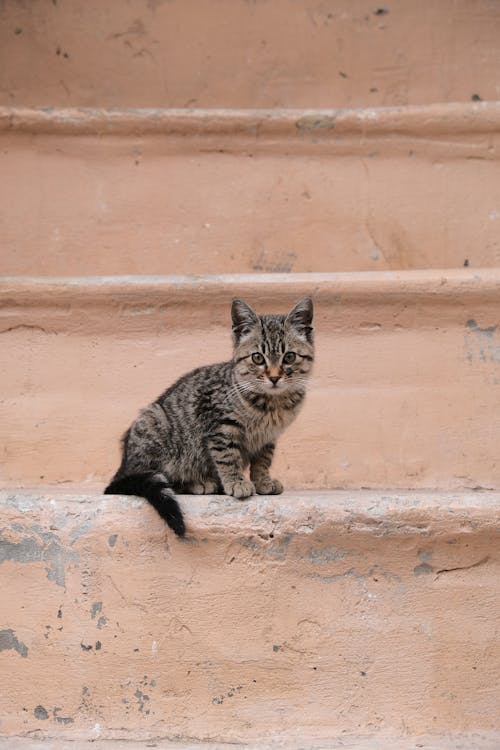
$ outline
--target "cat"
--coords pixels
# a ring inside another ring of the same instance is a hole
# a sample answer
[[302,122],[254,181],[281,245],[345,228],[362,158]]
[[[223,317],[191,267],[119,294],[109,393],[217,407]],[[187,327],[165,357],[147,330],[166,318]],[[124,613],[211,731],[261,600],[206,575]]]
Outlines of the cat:
[[[184,518],[173,491],[195,494],[224,494],[243,499],[255,494],[279,494],[284,490],[281,482],[269,475],[277,438],[296,416],[303,402],[314,357],[313,330],[313,304],[309,296],[298,302],[288,315],[258,315],[243,300],[233,299],[231,310],[233,346],[233,357],[230,361],[198,368],[180,378],[141,413],[123,437],[121,466],[105,490],[105,494],[131,494],[145,497],[178,537],[185,534]],[[250,479],[245,477],[244,470],[250,466]]]

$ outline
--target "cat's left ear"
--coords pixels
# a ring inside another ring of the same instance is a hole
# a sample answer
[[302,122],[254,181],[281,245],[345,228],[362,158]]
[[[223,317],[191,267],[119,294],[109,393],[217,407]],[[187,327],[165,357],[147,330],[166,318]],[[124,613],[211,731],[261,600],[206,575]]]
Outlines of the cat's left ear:
[[306,337],[308,341],[312,342],[312,335],[313,305],[312,298],[307,296],[300,300],[286,317],[286,322]]
[[237,344],[243,335],[251,331],[259,322],[258,316],[247,303],[238,299],[234,299],[231,308],[233,338]]

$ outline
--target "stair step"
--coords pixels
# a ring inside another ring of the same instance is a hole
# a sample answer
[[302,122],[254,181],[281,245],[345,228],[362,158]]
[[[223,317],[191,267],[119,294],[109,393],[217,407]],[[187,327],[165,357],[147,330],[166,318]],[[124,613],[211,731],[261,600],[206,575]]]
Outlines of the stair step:
[[352,110],[179,110],[31,109],[0,106],[0,205],[10,206],[2,219],[2,273],[39,275],[152,274],[374,271],[393,269],[481,267],[499,265],[498,229],[500,198],[498,175],[500,104],[483,102]]
[[[486,748],[498,725],[499,508],[500,493],[378,492],[296,492],[277,497],[255,497],[243,502],[215,496],[181,496],[189,534],[182,541],[172,535],[149,505],[138,498],[95,495],[88,487],[10,489],[0,492],[2,598],[9,606],[3,611],[0,644],[10,683],[2,702],[2,736],[37,734],[37,738],[84,739],[177,740],[183,748],[192,741],[290,747],[379,747],[366,738],[407,736],[401,748],[416,747],[420,734],[441,737],[422,747],[451,748],[453,738],[477,732],[478,743],[462,747]],[[360,744],[348,744],[352,734]]]
[[171,107],[320,106],[325,102],[336,102],[339,107],[416,103],[435,101],[469,101],[473,96],[493,100],[497,98],[498,6],[487,0],[480,0],[471,7],[467,0],[447,0],[426,4],[424,14],[419,3],[379,7],[369,2],[354,4],[348,0],[320,4],[315,0],[276,0],[272,3],[249,3],[244,0],[218,0],[216,14],[211,3],[180,0],[107,4],[88,0],[77,8],[71,5],[7,3],[2,10],[1,47],[8,63],[0,67],[0,103],[18,102],[50,106],[71,104],[101,107],[166,106]]
[[146,750],[151,747],[160,750],[274,750],[279,747],[285,750],[459,750],[499,750],[500,736],[497,732],[489,733],[475,732],[465,734],[429,735],[410,737],[406,736],[394,737],[379,734],[359,736],[343,735],[341,739],[335,739],[319,742],[291,742],[277,743],[271,740],[264,740],[257,744],[231,743],[177,742],[155,738],[141,741],[119,740],[84,740],[50,739],[40,740],[28,738],[0,738],[0,749],[5,750],[89,750]]
[[286,312],[304,294],[314,295],[317,358],[311,386],[303,411],[279,442],[274,468],[287,487],[459,488],[500,488],[498,449],[500,440],[498,372],[500,345],[498,312],[500,269],[464,270],[384,273],[196,277],[41,279],[12,278],[0,280],[0,321],[4,369],[0,421],[9,440],[3,458],[1,482],[108,481],[119,464],[119,439],[136,415],[178,377],[195,367],[230,358],[230,306],[233,296],[242,296],[260,312]]

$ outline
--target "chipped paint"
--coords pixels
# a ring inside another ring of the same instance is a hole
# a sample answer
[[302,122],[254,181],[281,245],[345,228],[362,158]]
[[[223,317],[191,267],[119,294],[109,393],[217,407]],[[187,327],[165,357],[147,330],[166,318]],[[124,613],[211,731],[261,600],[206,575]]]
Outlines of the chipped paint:
[[26,645],[20,641],[18,639],[12,629],[0,630],[0,651],[9,650],[14,650],[24,658],[28,656],[28,649]]
[[66,548],[60,541],[56,534],[46,531],[36,531],[36,526],[31,529],[26,528],[25,533],[19,541],[14,541],[6,536],[0,536],[0,563],[8,561],[19,563],[44,562],[48,563],[47,577],[58,585],[64,587],[65,581],[66,568],[69,563],[77,561],[79,557],[77,553]]
[[332,545],[333,546],[322,548],[315,548],[307,550],[307,558],[311,561],[313,565],[321,565],[343,559],[353,553],[349,551],[342,549]]
[[[118,728],[133,741],[140,736],[188,736],[199,741],[207,736],[252,742],[279,727],[284,741],[297,729],[307,735],[312,719],[326,732],[332,730],[332,694],[338,707],[349,707],[342,717],[342,727],[366,727],[376,714],[391,729],[403,715],[413,732],[432,720],[440,732],[457,720],[472,723],[478,714],[489,717],[496,698],[495,664],[491,656],[498,605],[498,493],[396,493],[384,492],[298,492],[247,501],[246,506],[207,497],[182,496],[196,544],[185,546],[170,537],[145,504],[124,513],[121,502],[88,495],[82,504],[105,508],[85,542],[63,590],[46,579],[42,566],[3,565],[5,599],[11,603],[4,626],[30,649],[26,659],[16,651],[0,652],[1,659],[11,668],[1,731],[22,734],[51,732],[90,739],[97,721],[104,737]],[[38,539],[63,512],[67,514],[66,538],[71,539],[71,527],[79,525],[77,498],[55,493],[40,499]],[[426,707],[436,670],[429,670],[429,652],[438,659],[442,675],[440,689],[457,692],[456,713],[444,715],[442,705]],[[463,645],[465,680],[456,683],[457,644]],[[15,509],[4,509],[4,525],[9,530],[24,517]],[[120,524],[120,549],[113,551],[108,544],[109,533]],[[297,696],[309,696],[307,717],[296,712]],[[394,670],[394,656],[404,654],[405,670]],[[365,697],[359,689],[361,681],[369,690]],[[224,516],[224,503],[234,511]]]
[[466,355],[469,362],[476,360],[485,361],[500,362],[500,337],[498,334],[498,326],[494,325],[485,327],[480,327],[475,320],[469,319],[466,324],[465,345],[466,343]]
[[60,713],[62,709],[58,707],[56,707],[53,711],[53,716],[55,720],[57,723],[65,725],[74,723],[74,719],[72,717],[64,716],[60,716]]
[[302,117],[296,121],[296,126],[298,130],[307,132],[330,131],[335,128],[335,117],[332,115],[325,115],[309,114]]
[[281,561],[286,558],[288,549],[294,535],[286,533],[279,537],[261,536],[256,536],[244,537],[240,539],[240,544],[245,547],[253,550],[261,552],[265,555],[276,560]]
[[414,568],[414,575],[416,576],[427,575],[433,572],[434,568],[430,565],[429,564],[424,562]]

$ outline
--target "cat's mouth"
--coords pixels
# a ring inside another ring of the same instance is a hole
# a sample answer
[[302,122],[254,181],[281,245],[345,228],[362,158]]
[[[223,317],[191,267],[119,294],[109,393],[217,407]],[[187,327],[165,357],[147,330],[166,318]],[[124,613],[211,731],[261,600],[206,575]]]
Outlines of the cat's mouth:
[[284,391],[288,390],[290,386],[290,382],[285,379],[281,377],[279,378],[267,378],[261,382],[261,387],[263,391],[267,394],[271,395],[275,395],[282,394]]
[[291,388],[292,383],[289,380],[282,377],[276,378],[260,377],[252,381],[240,382],[237,387],[238,391],[242,394],[259,393],[269,396],[276,396],[281,395]]
[[266,390],[268,390],[272,392],[275,391],[282,390],[286,385],[283,380],[279,379],[278,380],[274,380],[268,379],[265,383]]

